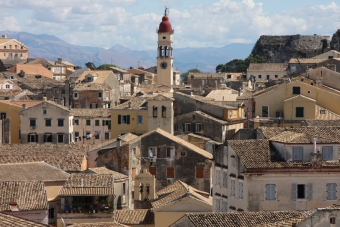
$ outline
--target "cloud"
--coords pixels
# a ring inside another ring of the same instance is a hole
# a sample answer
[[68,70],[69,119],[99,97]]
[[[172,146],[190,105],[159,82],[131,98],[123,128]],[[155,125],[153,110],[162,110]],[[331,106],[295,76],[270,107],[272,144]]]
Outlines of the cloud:
[[[164,0],[158,2],[154,0],[143,1],[139,0],[63,0],[56,1],[46,0],[28,0],[24,1],[14,0],[1,0],[0,5],[0,26],[5,29],[12,30],[20,30],[37,34],[45,33],[54,35],[66,41],[75,44],[108,48],[116,44],[121,44],[132,49],[155,49],[157,40],[156,30],[164,13],[159,4],[164,4]],[[309,5],[272,14],[263,11],[263,3],[256,3],[252,0],[237,1],[233,0],[220,0],[207,4],[192,4],[185,8],[183,2],[178,0],[167,1],[170,7],[170,20],[175,31],[174,38],[174,47],[222,46],[235,42],[256,42],[260,35],[318,34],[332,35],[340,25],[340,6],[334,2],[329,4]],[[146,11],[147,7],[142,8],[140,4],[154,4],[157,11]]]

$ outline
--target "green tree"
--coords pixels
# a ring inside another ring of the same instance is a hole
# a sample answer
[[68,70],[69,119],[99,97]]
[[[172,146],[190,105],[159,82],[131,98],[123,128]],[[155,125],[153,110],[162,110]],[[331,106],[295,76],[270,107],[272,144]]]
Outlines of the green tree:
[[195,73],[200,73],[201,71],[195,68],[196,69],[191,69],[189,70],[185,73],[183,73],[180,75],[181,81],[185,83],[186,84],[187,84],[188,78],[188,76],[190,72]]
[[97,70],[107,70],[111,68],[109,67],[118,67],[116,65],[112,64],[103,64],[99,66],[98,65]]
[[252,54],[245,59],[244,60],[240,59],[234,59],[230,61],[225,64],[220,64],[216,66],[216,72],[246,72],[251,62],[252,63],[265,63],[266,61],[267,60],[263,57],[259,55],[257,55],[253,56]]
[[88,62],[84,64],[86,65],[85,66],[90,69],[92,70],[96,70],[96,67],[94,63],[92,62]]

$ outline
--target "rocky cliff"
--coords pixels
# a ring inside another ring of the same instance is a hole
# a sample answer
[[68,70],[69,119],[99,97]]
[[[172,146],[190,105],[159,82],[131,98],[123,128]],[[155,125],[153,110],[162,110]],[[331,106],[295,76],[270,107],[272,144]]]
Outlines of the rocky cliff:
[[340,29],[339,29],[333,34],[330,44],[330,48],[333,50],[340,51]]
[[315,56],[321,53],[329,47],[330,43],[330,36],[310,35],[301,35],[297,35],[275,36],[271,36],[263,35],[259,38],[254,47],[252,51],[252,55],[260,55],[266,58],[266,62],[283,63],[288,62],[292,58],[307,58]]

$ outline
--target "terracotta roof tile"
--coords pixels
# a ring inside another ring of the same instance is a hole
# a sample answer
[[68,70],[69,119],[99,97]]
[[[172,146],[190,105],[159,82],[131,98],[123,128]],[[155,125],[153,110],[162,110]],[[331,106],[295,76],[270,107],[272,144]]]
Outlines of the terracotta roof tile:
[[97,222],[93,223],[77,223],[70,225],[67,226],[69,227],[126,227],[128,226],[115,222]]
[[11,210],[9,203],[12,202],[16,202],[17,206],[20,211],[29,210],[47,210],[48,206],[47,197],[45,187],[43,182],[39,181],[0,181],[0,211],[7,211]]
[[104,175],[103,174],[114,176],[112,177],[116,180],[120,179],[124,179],[128,178],[128,176],[124,174],[120,173],[116,171],[111,170],[105,167],[97,167],[93,168],[88,168],[88,170],[82,172],[85,173],[91,173]]
[[154,224],[154,213],[147,209],[136,209],[134,210],[116,210],[116,221],[123,224],[130,225],[143,225]]
[[144,97],[133,97],[128,101],[126,102],[116,106],[112,107],[112,109],[132,109],[137,110],[145,108],[146,110],[146,104],[144,107],[144,105],[148,100],[148,98]]
[[89,109],[81,108],[73,108],[75,109],[71,109],[71,114],[75,117],[86,117],[84,118],[91,117],[98,117],[107,118],[111,116],[111,111],[113,110],[106,108]]
[[327,60],[328,59],[323,59],[307,58],[292,58],[289,60],[289,64],[300,64],[298,63],[305,64],[315,64],[323,62]]
[[114,178],[112,175],[102,174],[71,174],[64,186],[59,192],[59,195],[63,196],[80,195],[93,195],[91,196],[100,195],[114,195]]
[[117,138],[121,139],[123,142],[131,140],[137,138],[138,136],[132,133],[127,133],[123,135],[118,137],[104,142],[93,146],[90,151],[91,151],[99,149],[104,148],[109,145],[115,143],[117,140]]
[[66,181],[69,176],[69,174],[51,165],[44,162],[33,162],[29,163],[20,163],[0,164],[0,179],[3,181],[25,181],[36,180],[45,182],[58,181]]
[[30,220],[15,216],[14,215],[2,212],[0,212],[0,225],[2,226],[6,226],[25,227],[47,227],[50,225],[44,224]]
[[325,127],[329,126],[330,127],[340,127],[340,120],[326,120],[312,119],[308,119],[303,122],[303,126],[308,126],[321,127]]
[[0,147],[0,164],[11,163],[36,162],[43,161],[65,171],[73,172],[82,170],[82,165],[85,158],[86,153],[91,146],[86,146],[70,144],[2,144]]
[[286,71],[286,69],[288,65],[283,63],[250,63],[248,70],[248,71],[255,72],[253,71],[258,72],[266,71],[271,72],[282,72]]
[[91,83],[81,83],[77,84],[73,90],[76,91],[92,90],[93,91],[110,90],[110,88],[107,84]]
[[190,186],[179,180],[174,182],[157,192],[158,199],[157,199],[151,203],[153,208],[156,209],[163,207],[167,205],[175,202],[185,197],[189,197],[189,196],[201,201],[210,205],[212,205],[212,197],[210,197],[208,193],[198,190]]
[[235,213],[237,212],[229,213],[187,213],[183,218],[187,218],[191,222],[192,226],[203,227],[209,226],[224,227],[243,227],[264,226],[267,224],[274,223],[280,221],[294,218],[299,217],[305,214],[307,212],[299,211],[261,211],[259,212],[243,212]]

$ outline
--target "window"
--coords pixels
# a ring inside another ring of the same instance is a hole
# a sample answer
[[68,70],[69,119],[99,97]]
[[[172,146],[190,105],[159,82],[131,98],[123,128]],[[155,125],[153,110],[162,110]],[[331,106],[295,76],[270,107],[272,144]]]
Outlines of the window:
[[21,52],[20,57],[23,57],[23,54]]
[[337,198],[336,193],[337,193],[336,189],[337,185],[336,183],[327,183],[326,186],[326,196],[327,200],[336,200]]
[[296,183],[292,184],[292,200],[301,199],[305,199],[312,200],[313,189],[313,185],[312,183],[306,184],[294,184]]
[[228,157],[228,148],[225,146],[223,149],[223,151],[224,157]]
[[102,98],[102,92],[98,92],[98,98]]
[[100,139],[100,131],[96,131],[95,134],[95,139]]
[[156,153],[156,149],[158,148],[154,147],[150,147],[149,150],[149,154],[150,158],[155,157],[157,157]]
[[58,143],[64,143],[64,135],[63,134],[59,134],[57,135]]
[[235,180],[231,180],[231,196],[235,196]]
[[0,113],[1,119],[6,119],[6,114],[7,116],[6,112],[2,112]]
[[109,140],[110,139],[110,135],[109,132],[105,132],[105,140]]
[[324,110],[320,110],[320,114],[325,114],[326,111]]
[[4,56],[6,56],[6,53],[4,53]]
[[293,87],[293,94],[300,94],[300,87]]
[[90,103],[90,109],[97,109],[98,108],[98,104],[96,103]]
[[185,123],[185,127],[184,131],[186,132],[190,132],[191,130],[191,124],[189,123]]
[[130,115],[118,115],[118,124],[130,124]]
[[74,121],[74,125],[79,125],[79,119],[75,119]]
[[91,125],[91,120],[89,119],[86,120],[86,125],[89,126]]
[[204,167],[202,166],[196,166],[196,178],[204,178],[204,173],[203,175]]
[[278,75],[275,75],[275,78],[278,78]]
[[54,219],[55,217],[55,208],[49,208],[48,213],[48,218],[50,219]]
[[47,114],[47,110],[45,109],[43,109],[42,114],[45,115]]
[[265,187],[265,200],[276,200],[276,184],[266,184]]
[[173,147],[167,147],[167,156],[165,157],[170,158],[175,158],[175,148]]
[[30,127],[36,127],[36,119],[30,119]]
[[258,78],[261,79],[262,77],[262,75],[258,75]]
[[12,49],[12,45],[9,45],[10,49]]
[[153,109],[153,117],[157,117],[157,111],[158,113],[157,107],[154,106]]
[[79,137],[79,132],[75,132],[75,137]]
[[45,119],[45,126],[50,127],[51,125],[52,120],[50,119]]
[[78,93],[75,92],[74,94],[74,98],[78,98]]
[[58,127],[63,127],[64,125],[64,119],[58,119]]
[[174,178],[174,167],[167,167],[166,176],[168,178]]
[[304,117],[304,107],[296,107],[296,117]]
[[330,217],[330,224],[336,224],[336,217]]
[[234,167],[236,167],[236,161],[234,156],[231,156],[231,165]]
[[328,160],[332,160],[333,158],[332,159],[333,153],[333,147],[331,146],[323,146],[322,149],[322,160],[326,161]]
[[196,133],[200,133],[202,130],[202,124],[200,123],[196,123]]
[[38,142],[38,135],[36,134],[28,134],[28,142]]
[[176,124],[174,126],[174,131],[179,131],[179,126],[180,125]]
[[99,120],[95,120],[95,126],[100,126],[100,121]]
[[231,75],[229,73],[227,76],[227,79],[231,79]]
[[227,176],[227,172],[225,170],[223,173],[223,187],[227,187],[227,180],[228,180]]
[[138,118],[138,124],[143,124],[143,116],[142,115],[138,115],[137,120]]
[[293,161],[302,161],[303,159],[303,147],[293,147]]
[[222,212],[227,212],[227,202],[228,201],[224,200],[222,202]]
[[157,171],[156,167],[152,166],[150,166],[149,169],[149,173],[155,177],[155,179],[157,175]]
[[268,81],[270,79],[270,75],[267,75],[266,78]]
[[126,194],[126,183],[123,183],[122,186],[122,194]]
[[15,45],[15,49],[18,49],[17,45]]
[[243,199],[243,182],[239,182],[239,199]]
[[265,117],[269,117],[269,106],[262,106],[262,115],[260,116]]
[[7,88],[5,89],[10,89],[10,85],[8,84],[7,83],[5,87]]
[[215,212],[220,212],[220,199],[215,199],[215,210],[216,208]]
[[52,134],[48,133],[47,132],[44,136],[44,142],[46,143],[49,142],[47,143],[52,143]]
[[218,168],[216,171],[215,181],[216,179],[216,185],[220,185],[220,171]]
[[164,106],[162,106],[162,118],[166,118],[166,107]]

